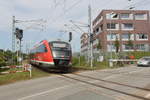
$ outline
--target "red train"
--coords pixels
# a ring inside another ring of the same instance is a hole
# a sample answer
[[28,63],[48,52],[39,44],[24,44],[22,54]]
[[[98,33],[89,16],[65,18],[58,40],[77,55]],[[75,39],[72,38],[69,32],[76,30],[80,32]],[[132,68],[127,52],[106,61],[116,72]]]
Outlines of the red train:
[[31,61],[30,59],[31,64],[37,65],[41,67],[60,68],[58,69],[65,68],[70,68],[71,66],[71,60],[72,56],[71,45],[69,43],[61,41],[53,41],[49,42],[46,40],[44,40],[42,41],[32,49],[31,49],[30,53],[31,57],[30,55]]

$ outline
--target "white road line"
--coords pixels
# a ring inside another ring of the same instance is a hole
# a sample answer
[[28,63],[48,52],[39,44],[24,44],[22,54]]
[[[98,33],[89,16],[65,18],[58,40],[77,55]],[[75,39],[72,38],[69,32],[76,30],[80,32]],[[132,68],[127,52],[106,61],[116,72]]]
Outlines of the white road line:
[[141,72],[145,70],[146,69],[142,69],[140,70],[136,70],[129,72],[116,74],[114,75],[108,76],[104,78],[105,80],[118,77],[122,75],[135,73]]
[[102,79],[104,79],[105,80],[118,77],[119,76],[121,75],[119,74],[115,75],[108,76]]
[[140,69],[142,70],[137,70],[129,72],[129,74],[141,72],[145,70],[148,70],[146,69]]
[[70,87],[75,84],[70,84],[72,85],[68,85],[61,87],[50,90],[38,93],[24,97],[23,97],[19,99],[16,100],[24,100],[34,97],[48,93],[62,89],[69,87]]
[[[74,85],[85,84],[87,83],[78,82],[80,83],[74,84],[74,83],[70,85],[66,85],[62,87],[56,88],[51,90],[45,91],[31,95],[24,97],[23,97],[19,99],[16,100],[26,100],[30,98],[35,97],[40,95],[44,95],[44,94],[48,93],[62,89],[66,89],[65,88],[73,86]],[[95,81],[88,81],[86,82],[96,83],[100,81],[97,80],[93,80]]]

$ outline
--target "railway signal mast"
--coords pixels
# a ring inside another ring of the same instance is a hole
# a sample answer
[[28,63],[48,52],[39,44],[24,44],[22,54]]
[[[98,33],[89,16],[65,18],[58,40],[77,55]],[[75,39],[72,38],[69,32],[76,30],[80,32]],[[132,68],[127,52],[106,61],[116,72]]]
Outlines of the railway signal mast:
[[[19,56],[20,56],[18,60],[19,60],[19,63],[20,61],[22,65],[22,60],[21,47],[21,43],[23,36],[23,30],[18,28],[16,28],[15,34],[17,39],[19,40],[20,44],[20,49]],[[18,52],[17,55],[18,57]]]
[[[16,21],[15,16],[13,16],[12,23],[12,53],[13,51],[12,60],[12,64],[16,64],[15,57],[15,56],[17,49],[18,45],[17,47],[18,43],[17,45],[17,40],[21,41],[20,42],[20,54],[21,52],[21,43],[23,36],[23,30],[25,30],[29,29],[34,28],[33,26],[34,25],[35,26],[35,25],[39,27],[39,26],[42,27],[42,31],[43,29],[43,23],[46,23],[46,21],[42,19],[34,20],[23,20],[25,21],[21,20],[17,20]],[[27,23],[34,24],[32,25],[30,25],[30,26],[23,29],[16,28],[16,24],[19,23]],[[40,29],[41,31],[41,28],[37,28]]]

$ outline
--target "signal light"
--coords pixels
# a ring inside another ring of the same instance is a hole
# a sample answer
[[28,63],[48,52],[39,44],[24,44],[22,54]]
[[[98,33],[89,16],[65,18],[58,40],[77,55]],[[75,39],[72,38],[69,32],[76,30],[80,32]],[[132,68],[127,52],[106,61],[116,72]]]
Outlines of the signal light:
[[17,38],[21,41],[23,37],[23,30],[18,28],[17,27],[15,32],[16,38]]
[[72,32],[69,32],[69,42],[71,42],[72,38]]

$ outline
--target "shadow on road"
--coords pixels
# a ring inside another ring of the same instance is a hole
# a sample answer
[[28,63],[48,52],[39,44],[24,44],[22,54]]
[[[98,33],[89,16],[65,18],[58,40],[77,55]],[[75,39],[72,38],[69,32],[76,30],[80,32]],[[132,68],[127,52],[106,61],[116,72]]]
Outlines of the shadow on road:
[[87,70],[85,69],[77,68],[73,67],[68,69],[69,68],[60,68],[62,69],[54,68],[50,68],[42,67],[34,65],[33,67],[34,67],[45,72],[55,74],[63,74],[76,73],[77,72]]

